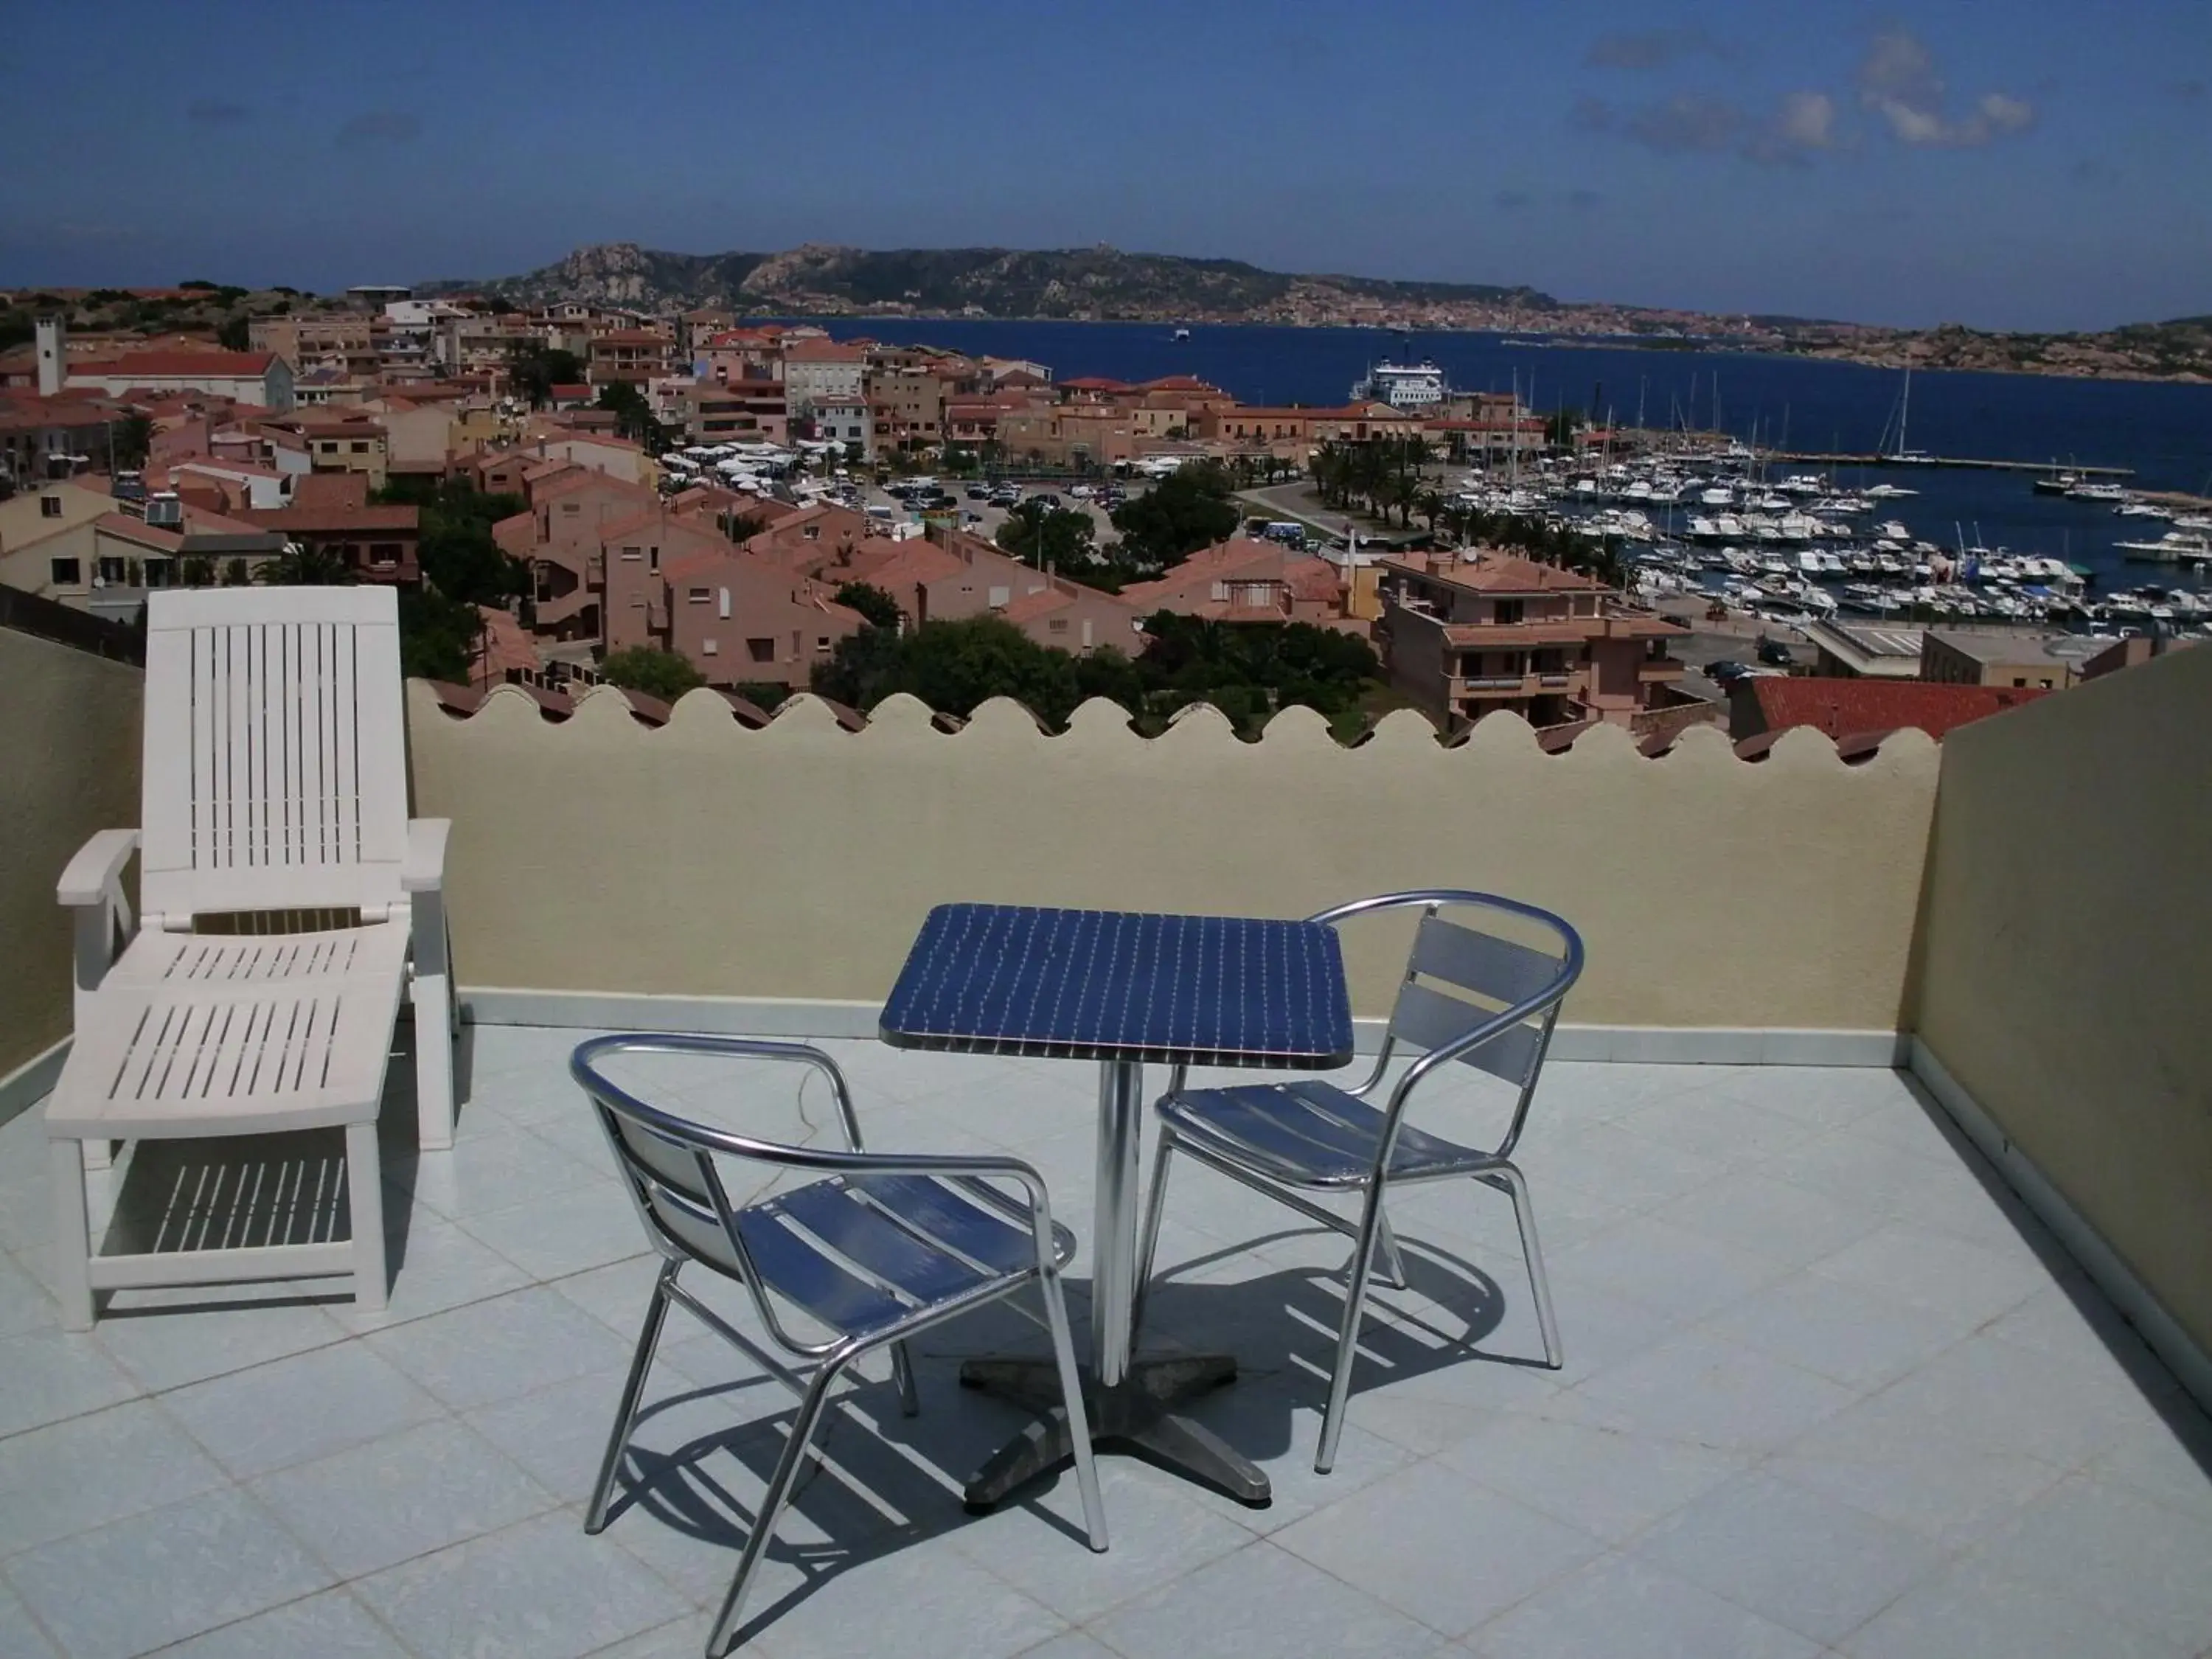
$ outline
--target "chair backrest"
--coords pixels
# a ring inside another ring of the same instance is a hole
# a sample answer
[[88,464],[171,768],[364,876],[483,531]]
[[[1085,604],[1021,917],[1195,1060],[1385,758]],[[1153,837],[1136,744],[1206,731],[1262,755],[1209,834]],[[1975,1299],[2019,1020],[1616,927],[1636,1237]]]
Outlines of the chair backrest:
[[1534,1001],[1536,1005],[1522,1019],[1455,1057],[1523,1090],[1534,1081],[1559,1002],[1580,971],[1580,943],[1566,923],[1544,911],[1470,894],[1457,901],[1439,902],[1456,915],[1480,921],[1485,910],[1517,915],[1555,931],[1562,949],[1557,956],[1450,919],[1431,908],[1419,922],[1388,1030],[1393,1046],[1432,1050],[1458,1040],[1512,1008]]
[[239,587],[149,594],[142,820],[142,908],[161,915],[374,907],[398,901],[408,813],[396,595],[389,587]]

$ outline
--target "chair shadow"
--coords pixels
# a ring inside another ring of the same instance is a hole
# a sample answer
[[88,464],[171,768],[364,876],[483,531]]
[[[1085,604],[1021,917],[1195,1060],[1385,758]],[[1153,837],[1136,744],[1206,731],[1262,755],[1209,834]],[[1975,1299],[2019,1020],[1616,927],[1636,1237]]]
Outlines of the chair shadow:
[[[1048,1355],[1041,1330],[1000,1304],[940,1329],[942,1343],[915,1352],[922,1413],[905,1418],[889,1381],[857,1380],[840,1390],[816,1440],[824,1454],[805,1471],[762,1561],[796,1570],[801,1582],[750,1613],[741,1640],[770,1626],[843,1572],[975,1522],[961,1498],[965,1479],[1030,1419],[1017,1408],[961,1388],[958,1363],[983,1351]],[[1139,1343],[1143,1353],[1232,1350],[1249,1362],[1242,1381],[1194,1402],[1212,1430],[1245,1456],[1263,1464],[1287,1455],[1298,1437],[1297,1421],[1325,1393],[1328,1360],[1342,1315],[1345,1285],[1340,1270],[1277,1267],[1237,1281],[1190,1277],[1253,1248],[1246,1244],[1182,1263],[1154,1279]],[[671,1449],[647,1449],[635,1443],[670,1413],[724,1399],[742,1411],[770,1380],[755,1374],[727,1385],[696,1389],[660,1399],[643,1411],[620,1470],[610,1528],[645,1520],[728,1550],[731,1572],[757,1517],[712,1466],[720,1453],[733,1456],[756,1492],[765,1487],[788,1433],[793,1407],[693,1437]],[[1361,1390],[1466,1362],[1542,1366],[1543,1359],[1486,1352],[1504,1316],[1504,1298],[1496,1281],[1470,1261],[1401,1235],[1409,1289],[1370,1295],[1354,1366],[1352,1413]],[[1039,1478],[1007,1500],[1063,1535],[1073,1550],[1087,1546],[1081,1525],[1044,1504],[1070,1473],[1065,1468]],[[1072,1318],[1091,1288],[1085,1279],[1067,1280]],[[792,1540],[793,1518],[820,1536],[818,1542]],[[1318,1375],[1311,1387],[1278,1385],[1310,1371]],[[1299,1229],[1255,1242],[1275,1242],[1322,1231]]]

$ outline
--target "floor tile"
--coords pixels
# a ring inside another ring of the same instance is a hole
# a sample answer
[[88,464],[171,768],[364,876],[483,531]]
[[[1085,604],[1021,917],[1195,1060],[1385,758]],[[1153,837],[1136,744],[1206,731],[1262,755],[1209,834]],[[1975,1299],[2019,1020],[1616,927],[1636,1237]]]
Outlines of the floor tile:
[[531,1131],[514,1125],[493,1124],[479,1129],[459,1129],[452,1150],[422,1154],[410,1185],[416,1202],[449,1219],[489,1212],[589,1184],[614,1182],[611,1164],[591,1164]]
[[0,1340],[0,1436],[92,1412],[134,1396],[139,1390],[132,1378],[112,1360],[93,1336],[46,1328]]
[[1200,1498],[1249,1531],[1267,1535],[1381,1478],[1407,1466],[1414,1458],[1407,1449],[1364,1429],[1359,1424],[1357,1395],[1340,1438],[1336,1460],[1328,1475],[1314,1471],[1322,1414],[1290,1382],[1242,1382],[1188,1403],[1185,1411],[1265,1469],[1272,1487],[1272,1503],[1264,1509],[1251,1509],[1224,1496],[1201,1492]]
[[94,1332],[105,1351],[149,1389],[169,1389],[334,1343],[345,1333],[313,1299],[348,1294],[341,1279],[116,1292]]
[[6,1575],[20,1596],[74,1659],[120,1659],[219,1627],[326,1587],[333,1577],[258,1504],[240,1491],[227,1490],[197,1497],[17,1555],[7,1562]]
[[1814,1644],[1721,1597],[1638,1560],[1616,1555],[1606,1558],[1510,1611],[1477,1632],[1468,1644],[1483,1659],[1814,1659],[1820,1650]]
[[41,1284],[7,1254],[0,1253],[0,1339],[53,1327],[58,1322],[58,1308]]
[[530,1285],[532,1276],[456,1224],[423,1211],[410,1217],[402,1245],[391,1249],[392,1282],[386,1310],[380,1313],[363,1312],[349,1302],[334,1304],[326,1310],[343,1329],[356,1333],[381,1329],[488,1299]]
[[2167,1401],[2157,1420],[2124,1437],[2091,1467],[2098,1479],[2124,1486],[2190,1515],[2212,1520],[2212,1424],[2202,1411],[2188,1401]]
[[437,1417],[443,1410],[431,1395],[360,1341],[346,1341],[186,1387],[166,1395],[163,1404],[236,1478],[247,1479],[380,1438]]
[[0,1653],[9,1655],[12,1659],[59,1659],[59,1653],[19,1599],[3,1583],[0,1583]]
[[380,1572],[352,1586],[356,1595],[412,1650],[424,1655],[467,1655],[471,1659],[573,1659],[663,1624],[686,1611],[668,1587],[626,1554],[584,1535],[572,1514],[559,1510],[495,1534],[462,1543]]
[[373,1350],[403,1370],[450,1407],[464,1410],[513,1398],[556,1382],[628,1363],[629,1346],[600,1322],[548,1288],[534,1287],[371,1334],[362,1339]]
[[517,1206],[488,1212],[471,1208],[458,1217],[461,1228],[538,1279],[549,1279],[645,1255],[651,1247],[631,1203],[611,1176],[607,1180],[561,1192],[537,1195]]
[[502,1528],[555,1506],[556,1499],[483,1439],[456,1422],[441,1420],[392,1434],[325,1459],[285,1469],[253,1482],[251,1490],[285,1521],[293,1532],[343,1577],[351,1579]]
[[1176,1476],[1116,1455],[1100,1459],[1101,1486],[1111,1547],[1102,1556],[1089,1550],[1078,1483],[1071,1469],[1055,1480],[1049,1491],[1024,1496],[954,1533],[954,1544],[965,1555],[1072,1623],[1079,1624],[1249,1543],[1251,1533],[1191,1496],[1188,1486]]
[[1674,1574],[1816,1641],[1832,1644],[1881,1611],[1917,1581],[1944,1565],[1948,1553],[1927,1538],[1756,1472],[1730,1482],[1654,1526],[1631,1551],[1635,1559]]
[[1872,1389],[1894,1380],[1965,1336],[1972,1327],[1960,1316],[1912,1305],[1891,1294],[1808,1272],[1796,1273],[1710,1316],[1705,1325],[1732,1340],[1856,1389]]
[[1841,1650],[1856,1659],[2182,1659],[2185,1651],[2142,1630],[2115,1623],[2094,1607],[2047,1583],[2008,1577],[1979,1559],[1969,1558],[1913,1589],[1841,1644]]
[[1996,1575],[2045,1585],[2120,1624],[2137,1626],[2192,1654],[2212,1644],[2212,1577],[2205,1570],[2212,1559],[2212,1521],[2185,1517],[2130,1490],[2078,1477],[2051,1489],[1980,1547],[1979,1556]]
[[356,1600],[343,1589],[334,1589],[277,1607],[161,1650],[161,1659],[276,1659],[276,1656],[297,1656],[299,1659],[410,1659],[403,1646]]
[[1574,1287],[1588,1285],[1648,1307],[1664,1317],[1691,1321],[1746,1297],[1781,1276],[1787,1267],[1752,1248],[1714,1238],[1650,1216],[1632,1217],[1572,1249],[1550,1256],[1555,1297],[1570,1295]]
[[1595,1537],[1468,1480],[1460,1471],[1431,1461],[1372,1484],[1274,1534],[1274,1543],[1448,1636],[1459,1636],[1602,1553]]
[[1335,1659],[1413,1659],[1435,1652],[1438,1634],[1378,1600],[1328,1575],[1267,1540],[1259,1540],[1099,1620],[1089,1628],[1122,1659],[1278,1659],[1287,1651],[1328,1655]]
[[[595,1372],[465,1413],[464,1420],[565,1503],[581,1503],[587,1498],[595,1480],[627,1374],[627,1367]],[[656,1365],[647,1382],[643,1407],[648,1421],[659,1404],[674,1395],[695,1393],[696,1385],[665,1364]],[[778,1389],[778,1403],[787,1403],[788,1395]]]
[[[849,1659],[857,1653],[876,1659],[1008,1659],[1066,1630],[1063,1621],[1016,1587],[963,1557],[942,1536],[842,1566],[799,1600],[773,1602],[765,1595],[748,1598],[745,1629],[760,1632],[763,1646],[780,1659]],[[1080,1554],[1089,1554],[1079,1544],[1069,1545]]]
[[0,1556],[82,1532],[224,1485],[224,1473],[155,1401],[141,1399],[0,1440]]
[[1799,1268],[1837,1252],[1880,1228],[1881,1215],[1840,1196],[1815,1193],[1753,1169],[1729,1173],[1652,1212],[1654,1218],[1748,1249],[1778,1267]]
[[2077,1367],[2053,1356],[2033,1354],[2008,1344],[1978,1335],[1952,1346],[1875,1396],[1888,1411],[1937,1423],[1973,1444],[2028,1450],[2039,1459],[2069,1468],[2157,1423],[2160,1409],[2111,1366]]
[[1974,1543],[2062,1479],[2064,1470],[2013,1444],[1990,1444],[1957,1434],[1942,1419],[1899,1407],[1885,1395],[1846,1408],[1775,1454],[1765,1468],[1778,1477],[1953,1546]]
[[2048,1274],[2030,1261],[2008,1258],[1979,1246],[1902,1223],[1893,1223],[1812,1266],[1811,1272],[1873,1290],[1938,1315],[1953,1315],[1977,1324],[1996,1318],[2015,1307],[2048,1283]]
[[1749,1349],[1693,1331],[1662,1342],[1644,1353],[1566,1392],[1558,1403],[1585,1406],[1596,1420],[1664,1437],[1748,1451],[1773,1450],[1846,1407],[1857,1396],[1842,1386]]
[[1748,1468],[1747,1455],[1536,1417],[1505,1417],[1449,1449],[1440,1461],[1471,1478],[1608,1542],[1619,1544]]

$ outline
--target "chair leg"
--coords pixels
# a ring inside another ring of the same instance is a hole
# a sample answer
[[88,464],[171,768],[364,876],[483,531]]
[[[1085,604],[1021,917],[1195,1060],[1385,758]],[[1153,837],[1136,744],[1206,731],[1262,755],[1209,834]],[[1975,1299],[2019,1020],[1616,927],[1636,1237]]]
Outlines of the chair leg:
[[88,1331],[94,1323],[94,1302],[89,1277],[89,1223],[86,1196],[83,1141],[58,1138],[50,1142],[50,1174],[55,1243],[55,1270],[62,1327],[70,1331]]
[[450,979],[447,973],[428,974],[417,972],[412,983],[419,1145],[425,1151],[449,1150],[454,1141],[454,1101],[453,1018]]
[[790,1435],[761,1500],[757,1515],[705,1650],[710,1659],[727,1652],[732,1643],[750,1579],[788,1500],[799,1470],[807,1461],[808,1451],[835,1381],[849,1355],[827,1361],[811,1379],[801,1400]]
[[668,1308],[668,1288],[674,1282],[678,1263],[665,1262],[657,1278],[618,1406],[617,1413],[586,1516],[585,1531],[594,1535],[605,1528],[615,1486]]
[[1376,1276],[1389,1288],[1401,1291],[1407,1288],[1409,1282],[1405,1273],[1401,1256],[1386,1212],[1380,1218],[1376,1235],[1376,1248],[1380,1253],[1379,1270]]
[[1136,1261],[1130,1324],[1133,1350],[1138,1334],[1152,1275],[1164,1210],[1174,1133],[1164,1122],[1159,1137]]
[[387,1305],[388,1279],[377,1123],[373,1120],[347,1126],[345,1133],[356,1309],[365,1312],[383,1312]]
[[1093,1551],[1103,1553],[1109,1547],[1106,1522],[1081,1381],[1059,1278],[1056,1273],[1044,1278],[1040,1285],[1068,1419],[1069,1437],[1085,1511],[1089,1543]]
[[1329,1393],[1315,1466],[1316,1474],[1328,1474],[1333,1467],[1346,1408],[1365,1297],[1377,1254],[1376,1243],[1382,1218],[1381,1183],[1375,1184],[1367,1194],[1347,1288],[1346,1302],[1335,1354]]
[[908,1342],[902,1339],[892,1345],[892,1371],[898,1395],[902,1413],[909,1419],[919,1415],[920,1409],[917,1388]]
[[1564,1354],[1545,1270],[1532,1206],[1524,1177],[1516,1167],[1506,1163],[1498,1168],[1514,1206],[1527,1267],[1536,1306],[1548,1366],[1555,1370],[1564,1366]]

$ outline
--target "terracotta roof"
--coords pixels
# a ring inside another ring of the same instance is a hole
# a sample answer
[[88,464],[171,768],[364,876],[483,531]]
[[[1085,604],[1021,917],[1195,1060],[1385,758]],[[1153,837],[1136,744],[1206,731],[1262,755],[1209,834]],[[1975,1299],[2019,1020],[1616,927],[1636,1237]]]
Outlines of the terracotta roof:
[[1586,574],[1513,555],[1484,551],[1468,558],[1451,560],[1440,570],[1432,568],[1429,562],[1413,558],[1384,558],[1380,563],[1385,568],[1444,580],[1474,591],[1503,593],[1607,591],[1607,584]]
[[1049,586],[1025,594],[1013,599],[1001,612],[1006,620],[1018,623],[1027,622],[1063,609],[1074,603],[1074,596],[1054,587]]
[[233,516],[258,528],[290,532],[325,533],[386,531],[414,532],[419,526],[419,510],[412,506],[365,506],[355,507],[302,508],[296,506],[282,509],[239,509]]
[[787,362],[863,362],[866,357],[866,349],[856,343],[842,343],[825,338],[814,338],[799,341],[787,347],[783,354]]
[[295,478],[289,503],[293,509],[361,509],[368,505],[368,480],[366,474],[351,472],[313,472]]
[[277,356],[273,352],[177,351],[156,350],[127,354],[119,357],[69,362],[66,372],[73,377],[125,378],[141,374],[158,378],[258,378],[264,375]]
[[96,530],[130,543],[164,552],[174,553],[184,540],[182,532],[147,526],[142,520],[120,513],[106,513],[92,520]]
[[1765,730],[1771,733],[1809,725],[1837,740],[1914,726],[1938,739],[1956,727],[2051,694],[2042,689],[2003,688],[1854,678],[1828,678],[1759,675],[1742,683],[1739,694],[1754,702]]
[[1060,390],[1086,392],[1121,392],[1132,389],[1128,383],[1102,377],[1088,376],[1068,379],[1057,382]]

